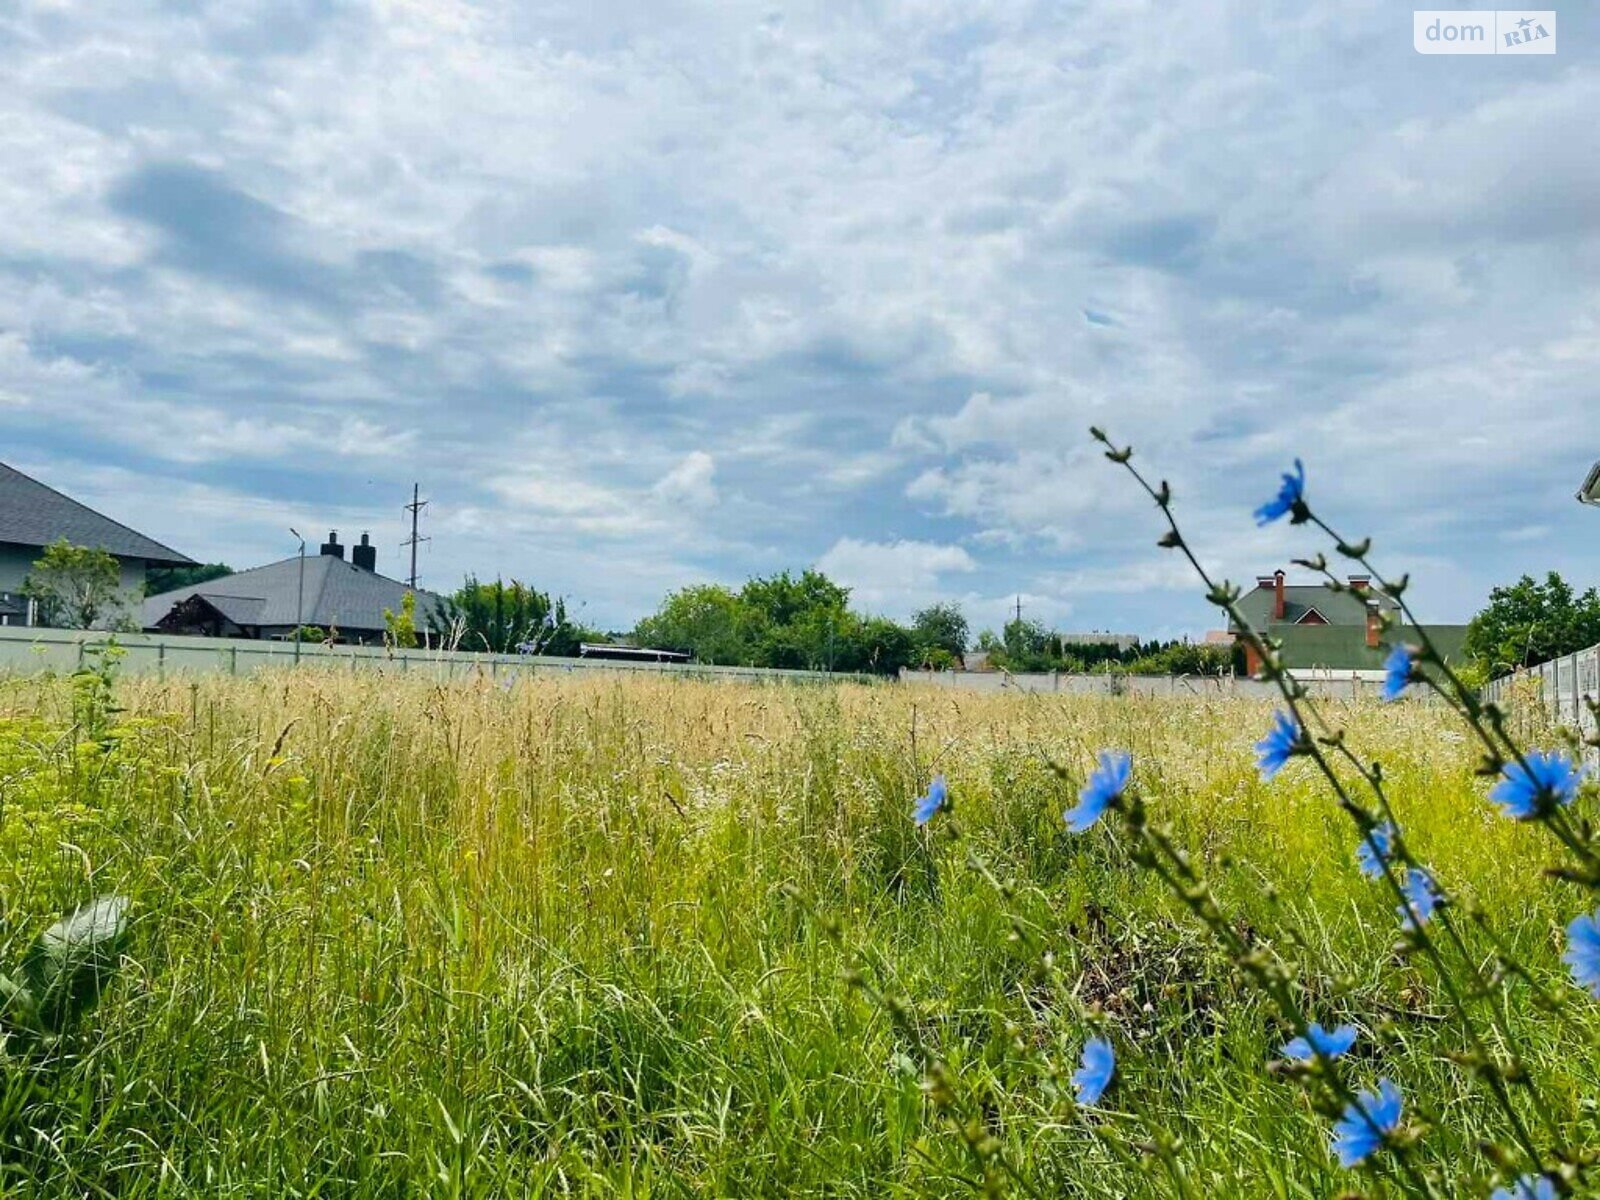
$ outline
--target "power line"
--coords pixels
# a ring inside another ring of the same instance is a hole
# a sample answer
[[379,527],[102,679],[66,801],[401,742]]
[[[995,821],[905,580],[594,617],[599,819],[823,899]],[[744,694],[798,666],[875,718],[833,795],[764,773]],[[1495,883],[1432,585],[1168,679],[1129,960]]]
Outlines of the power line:
[[419,522],[420,512],[431,502],[420,499],[420,484],[414,484],[413,501],[404,507],[411,515],[411,533],[409,539],[401,543],[403,548],[410,547],[410,574],[408,584],[412,591],[416,591],[418,584],[417,557],[418,547],[421,543],[431,541],[431,537],[419,537]]

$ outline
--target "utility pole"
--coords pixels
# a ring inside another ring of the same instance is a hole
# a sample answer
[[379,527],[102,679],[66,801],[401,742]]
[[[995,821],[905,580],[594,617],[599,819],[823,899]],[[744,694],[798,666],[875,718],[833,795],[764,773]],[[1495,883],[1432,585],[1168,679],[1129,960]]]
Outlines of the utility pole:
[[419,544],[432,539],[419,537],[419,517],[421,510],[427,506],[429,502],[420,499],[420,484],[414,484],[413,501],[404,508],[411,514],[411,533],[409,539],[402,543],[402,547],[410,547],[410,573],[408,585],[414,593],[417,588],[418,575],[417,568],[417,553]]
[[304,578],[306,558],[306,543],[304,538],[291,526],[289,532],[299,541],[299,576],[297,596],[296,625],[294,634],[295,662],[299,663],[303,623]]

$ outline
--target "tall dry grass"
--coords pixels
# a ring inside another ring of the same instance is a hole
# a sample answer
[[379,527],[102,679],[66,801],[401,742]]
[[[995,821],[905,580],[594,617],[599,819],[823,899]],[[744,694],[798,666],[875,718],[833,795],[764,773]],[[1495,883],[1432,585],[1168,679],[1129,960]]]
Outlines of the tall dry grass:
[[[626,677],[453,684],[308,671],[239,680],[124,681],[114,749],[83,746],[64,681],[10,680],[0,691],[0,963],[61,910],[96,892],[123,892],[137,906],[129,967],[79,1042],[49,1061],[11,1059],[0,1084],[0,1179],[13,1194],[60,1196],[946,1195],[962,1191],[965,1159],[933,1121],[889,1021],[841,979],[841,953],[783,891],[798,886],[919,1005],[928,1033],[959,1071],[966,1099],[1046,1195],[1162,1195],[1160,1179],[1114,1161],[1080,1124],[1047,1111],[1015,1045],[1058,1000],[1035,990],[992,890],[906,818],[913,795],[942,770],[968,834],[1019,888],[1017,906],[1054,940],[1082,998],[1103,1005],[1132,1047],[1121,1084],[1181,1137],[1192,1175],[1208,1196],[1325,1196],[1345,1185],[1300,1094],[1261,1070],[1281,1038],[1251,993],[1105,830],[1070,840],[1059,819],[1071,797],[1044,760],[1082,772],[1105,745],[1132,750],[1148,800],[1203,859],[1238,922],[1297,962],[1326,1017],[1355,1016],[1394,1057],[1409,1093],[1447,1120],[1427,1142],[1430,1155],[1462,1157],[1489,1115],[1437,1060],[1452,1047],[1426,976],[1393,953],[1394,914],[1354,869],[1350,828],[1298,762],[1269,787],[1257,781],[1251,749],[1270,711],[1251,701],[957,695],[877,687],[767,687]],[[1570,915],[1543,882],[1540,841],[1490,813],[1462,735],[1433,707],[1334,706],[1331,714],[1383,761],[1411,841],[1450,883],[1484,905],[1524,956],[1562,991],[1557,929]],[[1594,1020],[1554,1023],[1518,1004],[1511,1015],[1576,1140],[1595,1135]]]

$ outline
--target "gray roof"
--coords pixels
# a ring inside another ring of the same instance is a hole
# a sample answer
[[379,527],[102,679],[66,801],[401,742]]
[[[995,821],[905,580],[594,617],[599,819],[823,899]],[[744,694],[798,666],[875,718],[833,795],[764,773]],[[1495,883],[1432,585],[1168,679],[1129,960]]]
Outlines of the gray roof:
[[267,604],[265,597],[239,597],[213,594],[202,591],[196,594],[233,624],[242,627],[261,627]]
[[0,595],[0,617],[26,616],[26,610],[22,603],[8,599]]
[[40,548],[64,538],[74,545],[103,549],[120,558],[141,559],[154,564],[178,566],[192,565],[193,560],[99,513],[0,462],[0,542]]
[[[156,626],[177,603],[197,594],[236,624],[262,628],[294,628],[299,604],[301,558],[297,556],[217,579],[148,597],[143,604],[142,624],[147,630]],[[330,555],[308,555],[304,561],[304,597],[300,623],[321,628],[336,627],[347,632],[384,630],[384,609],[399,613],[403,597],[410,589],[403,583],[358,567]],[[425,627],[429,608],[441,601],[431,592],[416,590],[418,629]]]

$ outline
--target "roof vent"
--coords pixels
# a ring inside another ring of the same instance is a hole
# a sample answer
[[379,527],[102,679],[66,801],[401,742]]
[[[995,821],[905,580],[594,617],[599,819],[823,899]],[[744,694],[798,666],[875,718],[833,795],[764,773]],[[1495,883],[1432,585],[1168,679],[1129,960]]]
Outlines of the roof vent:
[[320,548],[320,555],[329,556],[343,560],[344,556],[344,547],[337,541],[337,531],[330,531],[328,539]]
[[359,544],[353,547],[351,553],[351,560],[354,566],[368,572],[375,572],[376,566],[376,548],[370,544],[369,533],[363,532]]

